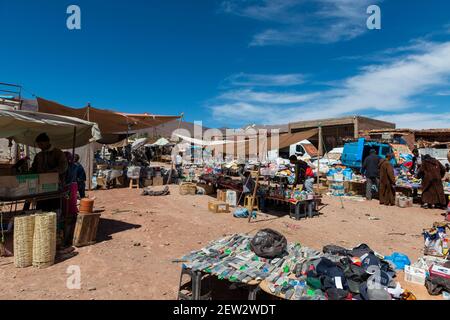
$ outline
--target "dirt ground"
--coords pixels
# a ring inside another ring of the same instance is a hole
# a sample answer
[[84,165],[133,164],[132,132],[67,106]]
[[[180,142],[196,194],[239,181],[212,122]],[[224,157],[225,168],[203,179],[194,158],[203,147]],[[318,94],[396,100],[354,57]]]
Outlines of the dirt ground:
[[[388,255],[395,251],[407,254],[412,261],[421,256],[423,244],[422,230],[443,219],[441,210],[425,210],[418,207],[404,209],[380,206],[377,201],[364,201],[344,200],[342,209],[339,199],[325,196],[323,208],[319,217],[299,221],[291,220],[288,214],[261,214],[255,221],[248,223],[246,219],[238,219],[229,214],[215,214],[207,211],[208,201],[215,199],[205,195],[179,196],[178,186],[171,186],[171,195],[158,197],[140,196],[141,190],[117,189],[90,192],[90,196],[95,198],[95,208],[103,210],[98,232],[98,244],[76,249],[76,255],[41,271],[33,268],[15,269],[12,258],[0,258],[0,299],[177,299],[180,265],[171,261],[192,250],[199,249],[212,240],[234,233],[254,233],[260,229],[268,227],[278,230],[291,241],[298,241],[304,245],[321,250],[324,245],[335,244],[350,248],[364,242],[380,253]],[[67,268],[73,265],[79,266],[81,271],[81,289],[67,289],[66,282],[68,277]],[[441,299],[429,296],[423,286],[403,282],[403,274],[398,274],[398,280],[421,299]]]

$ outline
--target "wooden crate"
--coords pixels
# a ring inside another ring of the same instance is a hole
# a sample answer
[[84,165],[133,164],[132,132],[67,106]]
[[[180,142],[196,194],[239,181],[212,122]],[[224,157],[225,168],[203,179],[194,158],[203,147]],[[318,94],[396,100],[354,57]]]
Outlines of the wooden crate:
[[100,214],[94,214],[78,214],[74,232],[73,243],[74,246],[79,247],[91,245],[95,243],[97,234],[98,225],[100,218]]
[[210,201],[208,205],[209,212],[210,211],[216,213],[230,213],[229,206],[226,202],[214,201]]
[[226,202],[226,190],[217,190],[217,201]]

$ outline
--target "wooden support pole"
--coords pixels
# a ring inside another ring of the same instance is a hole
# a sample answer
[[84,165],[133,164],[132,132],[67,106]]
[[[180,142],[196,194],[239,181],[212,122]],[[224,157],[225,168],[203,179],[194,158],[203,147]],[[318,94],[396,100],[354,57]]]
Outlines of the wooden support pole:
[[318,137],[318,156],[317,175],[317,183],[319,187],[320,185],[320,160],[323,154],[323,143],[322,130],[322,126],[320,122],[319,126]]

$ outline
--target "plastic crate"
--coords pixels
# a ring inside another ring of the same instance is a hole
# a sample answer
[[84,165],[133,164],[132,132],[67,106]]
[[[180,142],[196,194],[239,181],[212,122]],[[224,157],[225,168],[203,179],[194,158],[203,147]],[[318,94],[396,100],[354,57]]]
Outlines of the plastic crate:
[[421,285],[425,285],[426,274],[426,270],[406,265],[404,269],[405,275],[404,277],[405,281]]

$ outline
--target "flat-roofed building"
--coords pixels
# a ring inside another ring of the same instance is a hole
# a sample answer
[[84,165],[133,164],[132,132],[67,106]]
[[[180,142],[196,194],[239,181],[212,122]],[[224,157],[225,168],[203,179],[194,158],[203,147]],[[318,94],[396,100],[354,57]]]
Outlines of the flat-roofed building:
[[[322,135],[325,147],[328,151],[336,147],[343,146],[345,140],[359,137],[362,131],[377,129],[395,129],[396,127],[395,123],[388,122],[361,116],[348,116],[350,117],[335,118],[312,120],[289,123],[289,132],[293,133],[310,130],[311,129],[321,127],[322,129]],[[317,148],[319,143],[318,139],[318,135],[308,140],[310,140]]]

